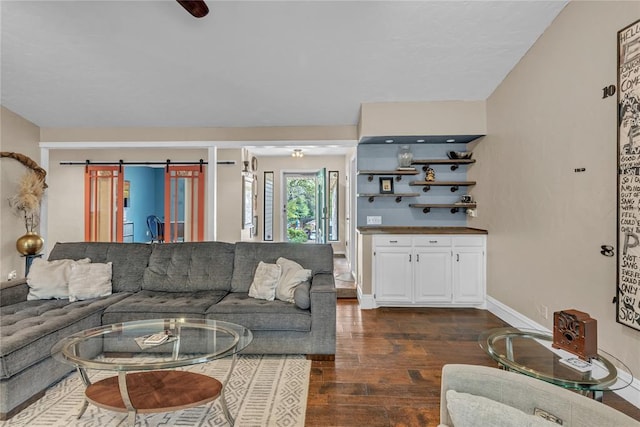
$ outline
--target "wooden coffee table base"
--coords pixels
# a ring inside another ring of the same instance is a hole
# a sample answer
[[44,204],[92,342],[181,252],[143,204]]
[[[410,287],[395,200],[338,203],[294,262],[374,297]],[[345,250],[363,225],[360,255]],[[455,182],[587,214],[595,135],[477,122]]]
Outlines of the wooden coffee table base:
[[[221,382],[214,378],[205,375],[183,371],[162,370],[139,372],[126,374],[126,384],[130,405],[125,404],[119,385],[119,377],[110,377],[89,385],[85,392],[88,402],[105,409],[121,412],[128,412],[135,424],[135,413],[151,413],[175,411],[197,406],[210,402],[221,396],[223,387]],[[226,410],[226,401],[222,405]]]

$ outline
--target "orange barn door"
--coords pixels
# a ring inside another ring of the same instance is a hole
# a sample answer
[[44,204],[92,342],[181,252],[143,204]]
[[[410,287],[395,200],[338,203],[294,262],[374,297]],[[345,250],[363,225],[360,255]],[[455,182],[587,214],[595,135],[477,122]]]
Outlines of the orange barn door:
[[175,242],[204,241],[204,209],[205,203],[204,198],[205,178],[204,167],[200,165],[168,166],[165,176],[165,203],[164,226],[164,237],[166,242]]
[[119,166],[87,166],[85,170],[85,213],[84,217],[85,241],[92,242],[123,242],[123,176]]

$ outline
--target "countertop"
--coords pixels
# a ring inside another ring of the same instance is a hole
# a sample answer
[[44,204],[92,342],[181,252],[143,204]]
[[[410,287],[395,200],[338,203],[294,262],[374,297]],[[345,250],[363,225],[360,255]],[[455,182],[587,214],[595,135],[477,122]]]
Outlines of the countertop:
[[360,234],[488,234],[488,231],[482,229],[467,227],[445,227],[411,226],[364,226],[356,228]]

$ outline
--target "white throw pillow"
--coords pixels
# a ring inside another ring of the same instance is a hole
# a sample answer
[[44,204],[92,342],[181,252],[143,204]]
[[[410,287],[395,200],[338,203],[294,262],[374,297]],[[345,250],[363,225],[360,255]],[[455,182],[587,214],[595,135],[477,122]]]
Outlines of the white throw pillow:
[[271,301],[275,300],[275,289],[281,273],[281,267],[276,264],[268,264],[260,261],[255,273],[253,280],[248,293],[249,297]]
[[472,427],[481,426],[504,427],[544,427],[559,426],[557,424],[534,415],[530,415],[518,409],[502,403],[480,396],[448,390],[446,393],[447,405],[447,409],[455,427]]
[[297,263],[291,260],[281,257],[275,263],[280,266],[282,270],[276,289],[276,298],[283,301],[294,303],[294,292],[296,287],[300,284],[310,279],[312,273],[310,269],[305,269]]
[[106,263],[97,263],[83,264],[77,263],[71,266],[71,272],[69,280],[69,301],[71,302],[107,296],[112,294],[112,262]]
[[78,264],[89,264],[91,259],[87,258],[76,261],[69,259],[64,259],[51,261],[35,258],[32,263],[27,276],[27,283],[29,287],[29,292],[27,296],[27,300],[51,299],[65,299],[69,298],[69,280],[72,266]]

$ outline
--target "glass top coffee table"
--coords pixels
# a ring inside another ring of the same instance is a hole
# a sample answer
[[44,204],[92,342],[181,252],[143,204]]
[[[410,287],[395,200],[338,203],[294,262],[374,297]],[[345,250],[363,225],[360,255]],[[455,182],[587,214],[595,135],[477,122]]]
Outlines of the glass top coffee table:
[[596,399],[601,401],[603,392],[621,389],[630,385],[633,380],[633,375],[625,364],[613,356],[599,350],[597,357],[590,360],[591,366],[581,370],[567,365],[560,360],[578,357],[566,351],[552,347],[553,336],[546,332],[527,329],[509,328],[498,328],[483,332],[478,339],[480,345],[502,368],[530,376],[563,387],[577,390]]
[[[224,391],[235,365],[237,353],[249,345],[253,337],[251,331],[243,326],[231,323],[211,320],[181,318],[134,321],[103,326],[79,332],[63,339],[52,348],[52,357],[76,367],[86,387],[85,401],[77,418],[82,417],[89,403],[110,410],[127,413],[130,426],[135,425],[137,413],[169,412],[205,404],[221,397],[221,403],[225,416],[232,426],[234,422],[227,408]],[[184,370],[173,369],[211,361],[232,355],[231,366],[223,382],[208,376]],[[88,369],[112,371],[118,375],[92,383],[87,374]]]

